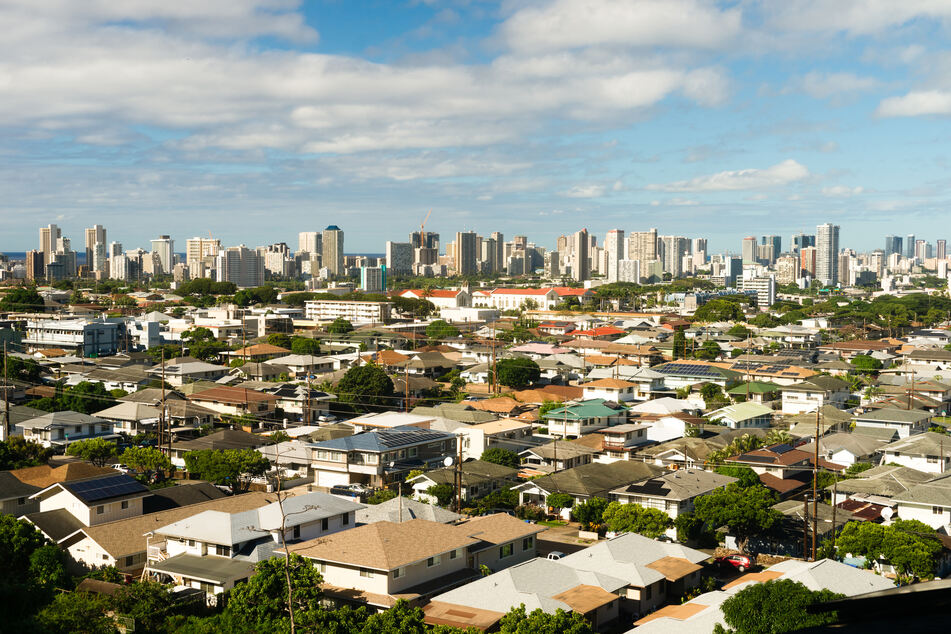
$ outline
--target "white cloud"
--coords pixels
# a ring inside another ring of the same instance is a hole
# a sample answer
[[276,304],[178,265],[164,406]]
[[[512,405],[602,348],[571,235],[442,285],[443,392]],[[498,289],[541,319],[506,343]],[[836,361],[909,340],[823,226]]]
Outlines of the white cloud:
[[909,117],[927,115],[951,115],[951,92],[936,90],[929,91],[913,91],[903,96],[890,97],[883,100],[879,105],[876,111],[877,115],[883,117]]
[[841,185],[823,187],[821,192],[825,197],[840,198],[846,198],[861,194],[864,190],[864,188],[860,186],[852,187]]
[[871,77],[864,77],[849,73],[827,73],[812,71],[803,76],[794,78],[783,92],[803,92],[816,99],[824,99],[850,93],[863,92],[875,89],[881,85],[880,81]]
[[732,171],[727,171],[683,181],[679,181],[665,184],[656,184],[648,185],[646,189],[673,192],[728,191],[761,189],[781,186],[803,180],[809,176],[809,172],[807,168],[793,159],[788,159],[780,163],[764,169],[748,169]]
[[613,0],[555,0],[540,6],[530,6],[516,11],[501,27],[502,38],[514,50],[533,52],[550,51],[601,45],[624,47],[661,47],[668,46],[707,49],[719,49],[727,44],[741,32],[741,11],[737,9],[720,10],[714,3],[702,0],[634,0],[627,2],[617,2]]
[[597,198],[603,196],[606,189],[603,185],[590,184],[588,185],[576,185],[565,191],[559,192],[560,196],[571,198]]
[[781,30],[819,32],[844,32],[850,35],[872,35],[905,24],[919,18],[932,19],[951,19],[951,3],[941,0],[903,0],[899,3],[892,0],[785,0],[780,3],[767,3],[768,10],[767,23],[773,28]]

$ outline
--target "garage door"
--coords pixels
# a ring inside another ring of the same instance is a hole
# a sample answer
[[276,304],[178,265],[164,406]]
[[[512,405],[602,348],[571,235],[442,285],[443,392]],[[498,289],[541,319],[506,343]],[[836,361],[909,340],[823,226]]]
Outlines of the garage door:
[[315,484],[322,487],[330,487],[339,485],[350,484],[349,474],[347,473],[327,471],[323,472],[319,471],[316,473],[317,477],[317,481]]

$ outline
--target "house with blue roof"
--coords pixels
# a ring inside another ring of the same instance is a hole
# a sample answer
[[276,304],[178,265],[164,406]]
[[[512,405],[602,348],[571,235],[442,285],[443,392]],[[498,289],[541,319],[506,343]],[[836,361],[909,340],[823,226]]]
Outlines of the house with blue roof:
[[392,482],[402,481],[409,472],[415,469],[437,468],[443,466],[445,458],[455,456],[457,452],[457,437],[452,433],[406,426],[366,432],[311,444],[312,457],[311,463],[314,473],[314,485],[328,487],[350,484],[358,484],[374,487],[383,487]]

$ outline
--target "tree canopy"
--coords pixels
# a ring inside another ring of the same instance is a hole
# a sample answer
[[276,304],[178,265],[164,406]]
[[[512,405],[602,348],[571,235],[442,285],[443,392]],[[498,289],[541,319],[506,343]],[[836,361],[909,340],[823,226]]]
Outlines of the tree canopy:
[[536,382],[540,376],[540,369],[537,363],[531,359],[521,358],[508,358],[497,361],[496,365],[497,381],[499,384],[518,389],[524,388]]
[[598,497],[593,497],[580,504],[575,505],[572,510],[572,517],[584,526],[593,526],[600,525],[603,521],[603,516],[605,511],[608,507],[609,503],[606,499]]
[[702,322],[733,321],[737,321],[742,319],[744,314],[742,308],[738,302],[725,299],[712,299],[696,309],[694,316],[694,320]]
[[772,634],[822,626],[834,623],[837,617],[834,612],[815,614],[807,613],[806,607],[813,604],[827,602],[845,596],[828,590],[812,591],[800,582],[789,580],[779,579],[750,585],[723,602],[721,606],[725,621],[731,629],[727,630],[718,625],[714,631],[719,633],[752,634]]
[[350,321],[343,318],[336,318],[327,328],[327,332],[333,334],[345,334],[353,331],[353,326]]
[[742,551],[751,536],[769,531],[781,517],[781,513],[771,507],[779,501],[776,494],[760,484],[745,487],[732,483],[695,499],[694,515],[713,530],[726,525],[736,537]]
[[6,441],[0,443],[0,470],[9,470],[46,464],[54,453],[54,449],[44,447],[40,444],[26,440],[21,436],[12,436]]
[[671,519],[665,512],[658,509],[643,507],[637,504],[622,504],[618,502],[611,502],[604,511],[602,517],[606,527],[610,530],[618,532],[635,532],[651,538],[656,538],[664,534],[671,523]]
[[118,449],[115,443],[109,440],[102,438],[92,438],[73,443],[68,446],[66,453],[71,456],[75,456],[90,462],[99,467],[103,467],[107,464],[111,464],[118,454]]
[[483,461],[514,468],[518,468],[520,464],[520,458],[516,452],[502,448],[496,447],[485,449],[480,458]]
[[122,464],[137,471],[145,482],[164,479],[174,468],[169,458],[164,452],[152,447],[144,447],[132,446],[125,449],[120,458]]
[[45,312],[45,305],[42,297],[33,287],[18,287],[0,295],[0,311],[11,312]]
[[934,578],[937,568],[937,558],[942,549],[941,543],[937,538],[935,530],[920,521],[912,520],[895,520],[888,526],[870,522],[848,522],[843,529],[836,541],[837,552],[841,555],[849,554],[864,557],[871,561],[882,559],[892,564],[901,574],[922,579]]
[[252,478],[263,476],[270,467],[270,462],[260,453],[252,449],[242,449],[216,450],[211,449],[186,452],[184,457],[186,469],[200,478],[231,487],[233,494],[248,490]]
[[445,321],[440,319],[441,320],[436,320],[427,325],[425,331],[428,338],[435,340],[441,340],[455,338],[459,336],[459,329]]
[[384,409],[393,404],[394,386],[392,380],[380,366],[371,363],[352,367],[346,372],[337,385],[337,393],[339,400],[357,407],[374,410],[379,409]]
[[554,614],[547,613],[539,608],[527,614],[524,604],[511,610],[501,619],[499,624],[501,634],[595,634],[589,622],[579,613],[572,611],[566,611],[559,608]]
[[290,341],[290,348],[293,354],[308,355],[320,355],[320,344],[318,340],[309,337],[295,336]]

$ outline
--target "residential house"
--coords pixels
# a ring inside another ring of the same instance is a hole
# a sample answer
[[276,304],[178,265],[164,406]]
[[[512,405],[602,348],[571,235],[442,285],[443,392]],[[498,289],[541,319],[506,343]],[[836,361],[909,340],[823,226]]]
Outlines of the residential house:
[[[751,537],[746,544],[747,551],[752,552],[791,557],[803,557],[803,533],[805,525],[811,528],[814,517],[818,544],[822,544],[832,537],[834,531],[841,530],[848,521],[863,521],[863,516],[854,514],[841,506],[834,509],[831,505],[821,502],[809,505],[808,514],[805,513],[803,501],[798,499],[781,501],[771,507],[782,514],[779,520],[768,533]],[[739,545],[735,536],[728,532],[725,538],[725,545],[732,549]]]
[[626,580],[627,586],[617,592],[621,598],[620,607],[621,614],[638,616],[648,613],[672,600],[677,602],[684,594],[700,585],[702,565],[709,557],[706,553],[686,547],[678,543],[669,543],[651,539],[635,533],[625,533],[573,553],[558,560],[559,564],[578,570],[611,576]]
[[250,389],[222,385],[186,395],[187,400],[193,403],[225,415],[236,416],[248,415],[259,416],[266,416],[274,411],[276,403],[279,399],[275,395]]
[[461,478],[461,494],[463,502],[468,502],[517,483],[518,469],[479,460],[467,460],[457,466],[428,471],[407,481],[412,487],[418,499],[434,502],[435,498],[426,492],[430,487],[438,485],[447,485],[455,487],[457,477]]
[[330,356],[320,356],[297,354],[291,354],[268,359],[263,363],[277,365],[289,370],[291,377],[301,379],[311,377],[315,375],[329,373],[341,369],[341,359]]
[[435,505],[418,501],[402,495],[379,504],[369,505],[357,511],[355,517],[357,525],[370,524],[383,521],[398,523],[407,522],[418,519],[447,524],[452,524],[462,519],[461,515]]
[[16,517],[39,511],[39,501],[33,495],[59,482],[65,482],[109,475],[116,475],[116,471],[110,468],[100,468],[84,462],[70,462],[58,467],[43,465],[7,471],[0,471],[0,514],[12,515]]
[[881,464],[895,464],[911,468],[925,473],[942,474],[948,471],[951,466],[951,440],[944,433],[927,432],[906,437],[880,447],[881,459]]
[[634,382],[618,379],[605,378],[587,382],[581,386],[584,391],[584,399],[587,401],[597,399],[621,403],[631,401],[637,397],[639,384]]
[[143,514],[143,499],[149,495],[149,489],[126,474],[114,473],[80,480],[73,480],[55,483],[31,496],[38,504],[39,511],[31,516],[31,522],[34,516],[63,518],[67,520],[68,515],[80,525],[88,527]]
[[171,443],[171,463],[180,468],[185,466],[184,457],[188,452],[203,450],[255,449],[271,442],[268,437],[239,430],[224,429],[202,437]]
[[354,483],[380,487],[403,479],[408,472],[414,469],[425,469],[443,465],[445,458],[455,456],[457,449],[456,435],[446,432],[403,426],[391,429],[366,432],[350,436],[315,443],[312,449],[312,467],[315,477],[314,485],[325,487]]
[[628,423],[600,430],[599,435],[603,438],[601,448],[602,456],[599,460],[605,462],[612,462],[616,460],[631,460],[638,449],[644,445],[650,442],[648,436],[651,426],[646,424],[632,424]]
[[126,402],[120,402],[119,404],[96,413],[96,417],[113,422],[113,431],[133,436],[149,431],[154,431],[160,417],[160,409],[144,403]]
[[897,505],[897,513],[900,518],[906,520],[918,520],[947,535],[951,535],[951,479],[946,475],[935,479],[915,485],[904,491],[895,494],[893,498]]
[[652,478],[614,489],[610,492],[611,498],[623,504],[637,504],[643,507],[662,510],[674,520],[679,515],[693,510],[694,500],[699,496],[709,494],[714,490],[736,481],[735,478],[698,469],[679,469]]
[[615,402],[598,398],[567,405],[548,411],[543,417],[548,428],[548,433],[554,436],[562,438],[577,438],[600,429],[626,422],[628,417],[627,409]]
[[544,559],[532,559],[436,596],[425,609],[427,622],[462,627],[484,627],[489,630],[496,628],[501,616],[523,604],[528,613],[538,609],[553,615],[558,609],[580,613],[596,629],[603,629],[619,617],[619,594],[628,586],[625,579],[598,572],[579,570],[556,561]]
[[813,411],[800,414],[782,419],[789,425],[789,434],[795,438],[815,438],[818,424],[819,437],[832,433],[848,432],[852,419],[851,414],[828,404],[822,406],[817,413]]
[[45,447],[66,448],[70,443],[96,438],[116,439],[113,422],[95,416],[68,410],[54,412],[21,422],[18,426],[23,432],[23,439],[41,444]]
[[175,584],[199,588],[211,596],[229,590],[252,575],[255,563],[272,557],[283,542],[294,543],[323,538],[355,526],[355,512],[365,506],[329,494],[312,492],[298,495],[254,509],[231,513],[217,510],[206,510],[181,520],[153,529],[148,551],[146,574],[160,580],[171,579]]
[[186,361],[179,363],[165,364],[164,368],[160,366],[154,366],[148,370],[148,374],[155,379],[163,379],[171,385],[179,386],[201,380],[215,381],[226,375],[229,371],[229,367],[198,361]]
[[560,471],[591,463],[598,451],[579,443],[560,440],[556,440],[549,443],[523,450],[519,454],[523,465],[543,472],[552,471]]
[[554,493],[563,493],[572,496],[577,504],[594,497],[610,498],[611,491],[630,484],[647,480],[658,475],[663,471],[662,467],[634,461],[617,461],[609,464],[597,462],[583,465],[562,471],[557,471],[520,484],[514,487],[519,493],[519,503],[547,507],[548,496]]
[[290,383],[280,383],[263,386],[257,391],[277,397],[273,407],[282,411],[285,415],[300,416],[301,420],[311,422],[321,416],[328,416],[331,401],[336,400],[337,396],[329,393],[311,388],[305,385],[298,385]]
[[407,289],[398,293],[398,296],[404,298],[425,300],[430,302],[439,309],[446,308],[463,308],[472,306],[472,296],[467,289],[454,290],[444,289]]
[[772,421],[774,413],[773,409],[761,403],[746,401],[748,402],[737,403],[718,409],[708,414],[710,420],[724,424],[731,429],[764,428],[768,428]]
[[863,472],[857,477],[838,482],[835,491],[835,503],[839,504],[847,500],[872,501],[890,507],[895,506],[894,498],[904,492],[918,485],[934,479],[935,475],[916,470],[908,467],[887,464],[874,467]]
[[853,419],[856,429],[861,428],[886,429],[897,431],[899,437],[903,439],[915,434],[926,432],[933,417],[930,412],[919,410],[912,410],[893,408],[881,408],[854,415]]
[[[882,440],[858,434],[838,432],[821,437],[819,447],[820,457],[833,463],[850,466],[858,462],[876,464],[880,461],[882,449],[887,443]],[[810,454],[814,454],[815,448],[814,441],[804,445],[800,445],[798,449]]]
[[236,350],[223,352],[221,356],[233,359],[239,359],[248,362],[258,362],[258,363],[288,355],[292,352],[285,348],[267,343],[260,343],[243,347]]
[[673,390],[685,387],[691,387],[702,382],[713,383],[725,389],[729,384],[742,379],[743,375],[738,372],[709,363],[697,361],[681,360],[654,366],[650,369],[663,375],[666,388]]
[[829,376],[815,376],[802,382],[782,387],[782,412],[787,415],[794,415],[813,411],[825,405],[831,405],[840,409],[844,408],[851,391],[848,383],[840,379]]
[[905,366],[911,368],[923,368],[940,371],[947,371],[951,366],[951,352],[942,348],[929,349],[917,348],[905,355]]
[[753,402],[762,404],[766,402],[779,399],[781,394],[781,386],[775,382],[757,381],[748,381],[727,390],[727,395],[735,401],[743,400],[749,402]]

